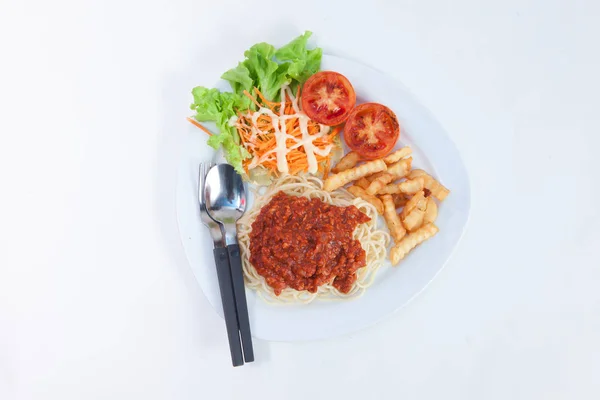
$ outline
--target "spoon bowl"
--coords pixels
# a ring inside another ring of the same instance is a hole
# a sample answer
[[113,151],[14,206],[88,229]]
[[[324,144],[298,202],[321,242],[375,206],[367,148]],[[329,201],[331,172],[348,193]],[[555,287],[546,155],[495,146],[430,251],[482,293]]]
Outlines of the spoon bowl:
[[230,164],[218,164],[210,169],[206,176],[205,191],[205,196],[206,208],[210,216],[216,221],[221,223],[224,228],[225,240],[227,245],[237,243],[236,226],[236,221],[243,216],[246,209],[247,202],[245,186],[241,176],[234,169]]

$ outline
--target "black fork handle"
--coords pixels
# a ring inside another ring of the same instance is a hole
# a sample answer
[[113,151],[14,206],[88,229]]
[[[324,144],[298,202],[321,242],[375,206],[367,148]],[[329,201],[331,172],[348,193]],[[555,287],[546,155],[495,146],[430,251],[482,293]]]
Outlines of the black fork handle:
[[225,321],[227,332],[231,356],[233,366],[240,366],[244,364],[239,332],[236,307],[228,254],[228,249],[223,247],[216,247],[213,252],[215,260]]
[[238,321],[245,363],[254,361],[254,357],[251,333],[250,327],[248,310],[245,291],[240,249],[238,244],[227,245],[227,249],[229,256],[229,263],[231,270],[231,274],[232,278],[234,295],[236,304]]

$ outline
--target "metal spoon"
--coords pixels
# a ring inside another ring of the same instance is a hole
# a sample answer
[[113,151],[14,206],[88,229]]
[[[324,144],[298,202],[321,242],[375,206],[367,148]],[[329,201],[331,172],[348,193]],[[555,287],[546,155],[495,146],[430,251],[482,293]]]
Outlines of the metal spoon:
[[225,237],[226,245],[237,244],[237,233],[236,222],[244,214],[246,206],[246,196],[244,184],[242,178],[234,169],[230,164],[218,164],[210,169],[206,176],[205,191],[205,198],[207,210],[211,217],[218,222],[222,223],[225,229]]
[[214,220],[221,223],[223,227],[229,258],[234,294],[238,315],[238,320],[245,361],[250,362],[254,360],[248,312],[244,284],[240,250],[237,240],[237,231],[236,222],[244,214],[247,204],[244,183],[241,177],[230,164],[220,164],[211,168],[206,176],[205,189],[205,199],[207,212]]

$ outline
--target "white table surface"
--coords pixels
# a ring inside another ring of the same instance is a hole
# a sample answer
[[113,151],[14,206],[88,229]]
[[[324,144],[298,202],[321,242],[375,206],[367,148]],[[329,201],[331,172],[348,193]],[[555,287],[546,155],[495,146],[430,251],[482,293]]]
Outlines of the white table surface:
[[[600,134],[600,3],[594,0],[414,1],[329,1],[277,2],[173,1],[7,1],[0,8],[0,399],[365,399],[598,399],[600,395],[600,214],[599,210]],[[308,28],[325,52],[360,60],[400,80],[442,123],[458,146],[471,175],[473,206],[467,233],[450,262],[429,287],[406,308],[372,328],[332,340],[292,344],[255,341],[257,362],[237,369],[231,368],[223,323],[204,298],[186,262],[178,236],[174,208],[174,181],[181,138],[187,127],[181,117],[190,102],[189,90],[196,84],[211,85],[223,71],[236,64],[247,47],[261,40],[281,44]]]

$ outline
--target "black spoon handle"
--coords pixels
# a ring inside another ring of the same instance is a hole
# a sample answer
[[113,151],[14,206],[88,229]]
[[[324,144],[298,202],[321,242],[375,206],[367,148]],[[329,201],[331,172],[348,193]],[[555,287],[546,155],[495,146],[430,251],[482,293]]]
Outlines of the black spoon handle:
[[235,299],[233,289],[231,273],[229,264],[228,249],[223,247],[216,247],[213,252],[215,260],[225,321],[233,366],[240,366],[244,364],[242,349],[240,341]]
[[232,278],[234,295],[237,309],[237,315],[241,337],[245,362],[250,362],[254,361],[254,357],[251,333],[250,327],[248,310],[245,291],[240,249],[238,244],[227,245],[227,249],[229,254],[229,263],[231,270],[231,274]]

